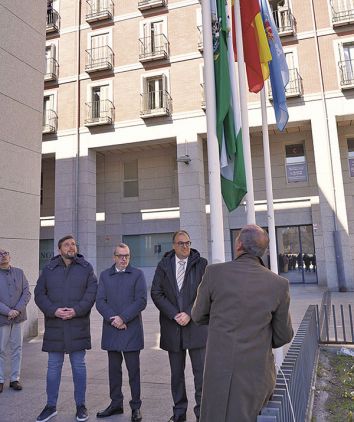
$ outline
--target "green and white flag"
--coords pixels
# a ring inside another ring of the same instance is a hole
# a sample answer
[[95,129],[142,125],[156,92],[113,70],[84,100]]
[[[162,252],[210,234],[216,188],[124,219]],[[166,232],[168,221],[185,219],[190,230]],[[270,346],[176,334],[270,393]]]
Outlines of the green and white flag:
[[240,106],[239,101],[231,87],[230,76],[229,58],[231,55],[227,48],[232,48],[232,44],[230,34],[230,28],[225,5],[225,0],[211,0],[212,23],[215,77],[216,105],[216,129],[219,146],[220,160],[221,186],[223,199],[229,211],[236,209],[247,192],[242,140],[242,136],[240,112]]

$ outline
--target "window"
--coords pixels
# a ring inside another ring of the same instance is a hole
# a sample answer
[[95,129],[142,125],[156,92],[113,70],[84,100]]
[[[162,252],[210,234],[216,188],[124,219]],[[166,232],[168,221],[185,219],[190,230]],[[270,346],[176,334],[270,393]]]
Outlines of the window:
[[332,22],[333,26],[339,26],[352,23],[354,22],[354,0],[330,0],[331,9],[332,15]]
[[141,38],[139,40],[139,60],[142,62],[146,61],[155,60],[167,59],[169,55],[169,43],[166,35],[167,33],[166,23],[165,20],[156,20],[152,21],[143,22],[140,30],[141,34]]
[[50,33],[58,31],[59,27],[59,15],[57,11],[58,9],[58,5],[56,1],[54,0],[47,0],[47,14],[46,29],[46,33]]
[[130,246],[131,254],[131,259],[132,265],[139,267],[156,267],[158,263],[166,252],[172,249],[172,238],[173,232],[169,233],[160,233],[136,235],[124,235],[122,241]]
[[342,87],[352,87],[354,84],[354,42],[347,42],[339,45],[339,54],[340,60],[339,64],[340,74],[340,83]]
[[138,197],[138,160],[133,160],[135,161],[125,162],[124,165],[124,173],[123,190],[123,194],[125,198],[134,197]]
[[286,156],[286,174],[288,183],[303,182],[307,182],[308,180],[307,164],[305,155],[304,150],[304,144],[294,144],[285,146]]
[[111,32],[105,32],[94,35],[90,35],[88,40],[88,44],[89,48],[86,50],[86,62],[85,69],[88,73],[96,71],[107,70],[111,70],[113,67],[113,51],[110,46],[111,44]]
[[46,66],[45,77],[44,76],[45,81],[57,80],[58,76],[58,63],[56,59],[56,46],[53,42],[52,44],[46,46],[45,51]]
[[44,97],[43,104],[43,127],[42,132],[45,133],[52,133],[56,132],[57,128],[57,115],[54,109],[54,96],[52,93],[51,95],[47,95]]
[[172,103],[170,95],[167,88],[167,76],[164,74],[160,75],[145,77],[143,81],[142,107],[141,111],[141,115],[145,117],[151,116],[164,115],[170,115],[172,111]]
[[279,36],[291,35],[294,33],[295,21],[290,8],[289,0],[285,0],[281,1],[277,0],[270,0],[270,6],[273,12],[273,16],[275,24],[278,30]]
[[351,139],[347,139],[348,156],[348,160],[349,172],[350,177],[354,177],[354,138],[349,138]]
[[85,125],[88,126],[112,124],[114,120],[114,107],[113,102],[109,100],[111,88],[109,84],[105,85],[91,86],[88,96],[88,102],[86,103],[87,111],[87,116],[85,120]]

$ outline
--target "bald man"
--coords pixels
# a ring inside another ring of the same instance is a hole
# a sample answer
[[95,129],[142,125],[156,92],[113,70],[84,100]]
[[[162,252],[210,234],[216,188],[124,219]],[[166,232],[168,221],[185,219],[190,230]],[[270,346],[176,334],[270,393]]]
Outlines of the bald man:
[[198,324],[205,324],[209,325],[200,418],[201,422],[255,422],[263,404],[269,400],[275,386],[276,374],[272,348],[278,348],[291,341],[293,332],[289,311],[290,298],[288,280],[268,270],[263,264],[261,257],[267,249],[269,241],[267,233],[258,225],[248,225],[242,229],[235,243],[235,261],[208,266],[198,290],[197,297],[192,310],[192,318]]

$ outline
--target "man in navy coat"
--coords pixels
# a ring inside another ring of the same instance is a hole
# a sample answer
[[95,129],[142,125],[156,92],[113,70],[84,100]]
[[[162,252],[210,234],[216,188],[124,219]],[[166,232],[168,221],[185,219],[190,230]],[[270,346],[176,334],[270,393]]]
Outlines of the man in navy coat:
[[102,349],[108,351],[110,396],[111,402],[107,408],[97,413],[97,418],[103,418],[123,413],[122,374],[122,366],[123,356],[128,371],[131,394],[130,406],[132,410],[131,422],[136,422],[142,419],[140,409],[141,405],[140,392],[140,350],[144,348],[144,338],[141,312],[145,309],[147,302],[147,290],[145,278],[142,271],[129,265],[130,257],[129,247],[121,242],[114,250],[114,265],[101,273],[96,301],[97,310],[103,316]]

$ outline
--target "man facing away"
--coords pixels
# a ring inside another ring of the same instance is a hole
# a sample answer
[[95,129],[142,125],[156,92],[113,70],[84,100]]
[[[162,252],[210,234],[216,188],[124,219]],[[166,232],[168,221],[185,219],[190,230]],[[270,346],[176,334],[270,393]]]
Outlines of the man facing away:
[[59,254],[53,258],[43,270],[38,280],[35,290],[35,302],[44,315],[45,319],[45,327],[42,350],[48,353],[47,384],[46,388],[47,396],[47,404],[37,419],[37,422],[43,422],[47,421],[57,414],[56,408],[65,353],[69,355],[72,370],[74,386],[74,394],[76,405],[76,421],[86,421],[88,417],[85,401],[86,387],[86,373],[85,354],[87,349],[91,349],[90,320],[90,312],[95,300],[97,288],[97,280],[91,264],[85,260],[83,256],[77,253],[77,247],[76,242],[72,235],[67,235],[58,241],[58,248]]
[[122,362],[124,358],[128,372],[131,395],[130,406],[132,410],[131,421],[137,422],[142,419],[140,409],[141,405],[140,390],[140,350],[144,348],[144,338],[141,312],[145,309],[147,302],[147,290],[145,278],[142,271],[130,265],[130,249],[126,244],[121,243],[114,249],[114,265],[102,272],[100,276],[96,304],[97,309],[103,317],[102,349],[108,351],[109,371],[109,382],[111,403],[107,408],[97,413],[97,418],[103,418],[123,413],[122,374]]
[[196,404],[194,410],[197,422],[199,419],[206,342],[207,336],[207,327],[198,327],[191,319],[191,309],[196,296],[197,289],[207,265],[207,260],[201,257],[198,251],[191,248],[191,242],[189,234],[184,229],[173,234],[173,250],[167,253],[158,264],[154,277],[151,290],[151,297],[160,312],[160,325],[161,329],[160,348],[168,351],[171,373],[171,390],[174,403],[173,415],[168,422],[180,422],[186,420],[187,407],[188,403],[185,385],[185,369],[186,351],[188,350],[191,361],[194,376]]
[[10,347],[11,370],[10,379],[10,388],[18,391],[22,390],[22,386],[19,381],[20,375],[22,352],[22,323],[27,319],[26,312],[26,306],[30,299],[31,295],[29,289],[29,284],[22,270],[10,265],[10,253],[0,248],[0,393],[2,393],[5,379],[4,369],[7,345]]
[[207,268],[202,282],[199,287],[197,297],[192,310],[192,317],[196,324],[209,324],[201,410],[201,422],[255,422],[263,404],[269,400],[275,386],[275,368],[272,348],[278,348],[291,341],[293,333],[289,311],[290,298],[288,280],[273,273],[264,266],[260,258],[268,247],[268,234],[257,225],[248,225],[242,229],[235,243],[235,261],[211,265]]

